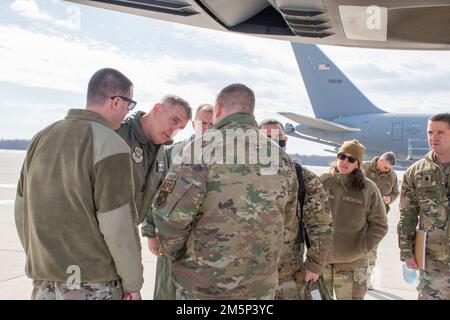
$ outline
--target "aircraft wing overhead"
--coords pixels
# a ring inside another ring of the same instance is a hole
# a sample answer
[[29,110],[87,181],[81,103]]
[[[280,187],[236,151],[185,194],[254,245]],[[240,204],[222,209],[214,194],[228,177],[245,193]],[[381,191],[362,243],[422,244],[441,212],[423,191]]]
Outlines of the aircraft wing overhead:
[[379,0],[363,1],[357,0],[192,0],[65,0],[72,2],[193,26],[228,32],[250,35],[273,39],[325,45],[395,49],[450,50],[449,36],[450,24],[450,0],[397,0],[393,1]]
[[279,112],[279,114],[297,123],[313,128],[321,130],[339,132],[355,132],[362,131],[358,128],[354,128],[333,122],[321,119],[317,119],[312,117],[307,116],[289,112]]

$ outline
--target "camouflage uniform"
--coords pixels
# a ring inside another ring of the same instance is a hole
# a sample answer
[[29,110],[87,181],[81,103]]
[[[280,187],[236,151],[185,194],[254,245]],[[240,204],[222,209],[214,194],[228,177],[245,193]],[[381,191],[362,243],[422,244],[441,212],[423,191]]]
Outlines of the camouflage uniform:
[[400,220],[398,226],[398,235],[401,258],[404,261],[414,256],[413,246],[416,226],[421,230],[427,231],[425,266],[425,270],[420,271],[420,282],[417,288],[419,292],[419,299],[450,299],[450,282],[449,249],[450,233],[449,222],[450,208],[449,199],[450,193],[449,186],[450,164],[443,165],[438,162],[433,152],[429,152],[423,159],[416,162],[405,172],[401,189],[400,206]]
[[[380,191],[382,196],[389,196],[391,199],[390,204],[396,200],[399,195],[398,181],[396,173],[392,169],[388,172],[382,172],[378,169],[377,164],[379,157],[375,157],[372,161],[364,162],[363,165],[364,173],[366,177],[375,183]],[[368,253],[369,271],[369,278],[371,273],[375,267],[377,256],[377,247]],[[385,204],[386,214],[388,213],[390,209],[389,204]]]
[[[173,282],[172,275],[173,270],[171,261],[166,256],[162,255],[157,257],[157,261],[155,275],[155,283],[153,297],[154,300],[176,300],[176,288]],[[161,184],[163,179],[167,173],[172,161],[172,158],[177,154],[183,150],[183,147],[193,140],[194,136],[179,142],[171,146],[163,146],[159,151],[155,160],[159,163],[164,163],[164,171],[160,176],[159,186]],[[150,210],[146,216],[141,228],[142,236],[145,237],[155,237],[156,235],[152,211]]]
[[285,242],[283,253],[278,269],[279,271],[279,283],[276,294],[276,299],[291,300],[303,299],[305,288],[305,281],[299,281],[295,274],[301,272],[305,269],[311,272],[319,274],[323,271],[330,250],[332,245],[332,217],[327,195],[318,176],[309,170],[302,166],[302,171],[305,188],[305,198],[303,210],[303,220],[305,229],[311,245],[306,254],[306,260],[303,264],[304,247],[304,243],[299,242],[298,231],[300,220],[300,209],[289,225],[293,227],[290,233],[293,237],[289,242]]
[[[153,213],[158,237],[165,255],[174,261],[174,281],[177,287],[177,299],[273,299],[278,281],[277,265],[279,261],[284,239],[292,239],[288,229],[285,225],[291,221],[296,212],[298,186],[292,161],[275,143],[260,133],[253,116],[247,113],[234,113],[217,123],[201,137],[186,147],[184,151],[202,139],[206,141],[201,146],[200,164],[189,164],[191,156],[188,151],[175,159],[153,203]],[[253,135],[258,139],[248,139],[245,144],[245,159],[237,158],[238,152],[226,152],[231,149],[238,150],[235,139],[231,139],[225,134],[226,130],[236,133],[236,130],[242,130],[238,137]],[[270,166],[261,163],[262,152],[270,150],[280,152],[272,174],[267,174]],[[215,161],[204,160],[208,151],[214,150]],[[250,164],[250,159],[256,155],[257,162]],[[256,150],[253,155],[249,150]]]
[[367,290],[367,285],[369,273],[368,272],[368,257],[360,259],[357,263],[352,263],[348,265],[340,264],[328,265],[324,271],[323,276],[329,290],[329,295],[333,297],[333,290],[338,300],[363,300]]
[[69,288],[67,284],[63,282],[33,280],[33,289],[31,297],[31,300],[122,300],[122,289],[120,281],[117,280],[99,283],[81,283],[78,289]]

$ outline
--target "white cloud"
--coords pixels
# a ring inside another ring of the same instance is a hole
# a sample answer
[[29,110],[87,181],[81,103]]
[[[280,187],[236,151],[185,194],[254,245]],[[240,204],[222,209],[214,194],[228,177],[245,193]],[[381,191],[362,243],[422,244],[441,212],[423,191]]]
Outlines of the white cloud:
[[11,5],[11,9],[15,11],[22,16],[33,19],[38,20],[47,21],[51,21],[52,19],[45,11],[41,10],[40,10],[38,6],[34,0],[15,0]]
[[[171,34],[163,44],[164,50],[136,50],[129,54],[113,44],[86,37],[26,30],[17,26],[0,24],[0,60],[1,66],[0,81],[35,87],[49,88],[85,94],[89,77],[98,69],[104,67],[116,68],[126,74],[135,83],[135,97],[138,102],[137,109],[147,111],[166,93],[178,94],[188,100],[194,108],[200,103],[213,102],[218,91],[231,82],[243,82],[255,91],[257,98],[256,119],[261,120],[268,117],[275,117],[283,122],[287,120],[275,114],[280,111],[298,112],[312,115],[312,110],[289,43],[210,31],[193,31],[192,27],[185,32],[180,28],[175,35]],[[321,46],[323,50],[373,102],[389,112],[441,112],[446,110],[446,101],[450,101],[450,90],[445,91],[449,76],[450,63],[449,52],[395,51]],[[199,59],[176,55],[181,38],[189,40],[189,50],[202,52],[204,58]],[[419,90],[426,79],[428,90]],[[39,123],[45,123],[43,119],[39,117]],[[47,111],[39,116],[45,118]],[[54,120],[55,115],[47,117]]]
[[68,7],[67,6],[66,12],[69,16],[68,19],[64,20],[55,20],[54,23],[56,25],[71,30],[78,30],[80,29],[81,21],[81,13],[79,7],[72,5]]
[[[39,8],[38,4],[33,0],[15,0],[11,5],[12,10],[16,11],[20,15],[30,19],[49,22],[57,26],[74,31],[80,30],[81,20],[81,15],[79,7],[74,5],[70,5],[66,8],[66,12],[69,17],[66,19],[57,19],[52,17],[44,10]],[[62,5],[59,1],[57,4]]]
[[[24,30],[16,26],[0,25],[0,43],[5,43],[7,48],[0,48],[0,60],[4,65],[0,80],[35,87],[51,88],[74,92],[84,92],[89,76],[99,68],[109,66],[119,69],[129,76],[135,84],[136,95],[145,102],[137,104],[146,109],[152,106],[145,104],[158,99],[169,92],[185,97],[194,105],[206,102],[212,102],[219,89],[231,82],[245,82],[257,92],[258,101],[270,107],[283,104],[293,105],[300,86],[296,70],[288,74],[278,70],[261,67],[257,68],[244,65],[239,62],[226,64],[213,60],[196,60],[175,58],[167,54],[163,55],[157,52],[142,54],[126,54],[116,47],[110,44],[89,39],[58,36]],[[299,87],[291,85],[295,82]]]

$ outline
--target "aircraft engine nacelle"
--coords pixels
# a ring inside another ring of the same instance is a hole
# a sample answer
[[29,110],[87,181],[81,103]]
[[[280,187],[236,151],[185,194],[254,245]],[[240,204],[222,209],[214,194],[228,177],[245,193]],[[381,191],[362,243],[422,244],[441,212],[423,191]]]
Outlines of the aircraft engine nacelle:
[[295,132],[295,129],[293,125],[289,123],[286,123],[285,126],[285,130],[286,134],[290,134]]

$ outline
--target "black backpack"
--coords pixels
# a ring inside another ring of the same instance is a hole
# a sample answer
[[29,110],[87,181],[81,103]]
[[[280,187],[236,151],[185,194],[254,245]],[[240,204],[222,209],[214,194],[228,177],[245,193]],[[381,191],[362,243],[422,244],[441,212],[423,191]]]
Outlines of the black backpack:
[[309,247],[310,249],[310,243],[306,230],[304,226],[303,215],[303,207],[304,207],[306,191],[304,179],[302,172],[302,167],[299,163],[295,162],[294,161],[295,165],[296,173],[299,185],[298,194],[298,200],[300,205],[297,208],[298,211],[297,214],[300,220],[299,227],[298,235],[298,239],[300,243],[305,243],[308,249]]

